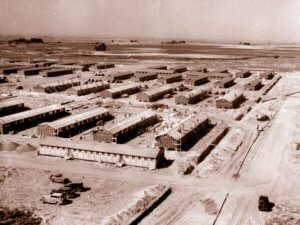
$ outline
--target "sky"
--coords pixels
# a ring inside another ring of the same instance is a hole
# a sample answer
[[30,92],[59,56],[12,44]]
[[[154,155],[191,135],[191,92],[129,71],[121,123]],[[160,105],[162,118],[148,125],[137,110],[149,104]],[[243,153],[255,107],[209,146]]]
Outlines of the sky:
[[300,0],[0,0],[0,35],[41,36],[68,37],[134,38],[190,40],[223,41],[233,42],[240,41],[285,43],[300,42]]

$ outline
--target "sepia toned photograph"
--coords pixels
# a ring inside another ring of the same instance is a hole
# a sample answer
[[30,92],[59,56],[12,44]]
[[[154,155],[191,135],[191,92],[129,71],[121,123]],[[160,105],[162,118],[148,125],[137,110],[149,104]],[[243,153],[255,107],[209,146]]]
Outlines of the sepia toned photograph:
[[300,225],[300,0],[295,0],[0,0],[0,225]]

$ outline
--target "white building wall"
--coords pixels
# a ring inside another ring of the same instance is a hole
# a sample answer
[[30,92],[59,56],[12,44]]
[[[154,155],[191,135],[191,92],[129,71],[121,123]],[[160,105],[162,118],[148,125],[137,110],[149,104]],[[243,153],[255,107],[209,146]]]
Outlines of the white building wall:
[[57,147],[47,146],[40,146],[39,150],[39,154],[42,155],[48,155],[52,156],[63,157],[72,155],[75,159],[88,160],[100,162],[113,163],[117,163],[121,160],[125,165],[143,167],[151,169],[156,169],[156,159],[135,156],[121,155],[110,153],[105,153],[88,151],[75,149],[70,149]]

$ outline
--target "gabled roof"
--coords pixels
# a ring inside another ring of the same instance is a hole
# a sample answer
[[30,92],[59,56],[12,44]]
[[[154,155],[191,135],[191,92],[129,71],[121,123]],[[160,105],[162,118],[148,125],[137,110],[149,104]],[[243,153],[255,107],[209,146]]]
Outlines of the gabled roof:
[[245,84],[248,86],[255,86],[261,83],[261,80],[259,79],[254,79]]
[[48,83],[39,85],[37,85],[43,88],[48,88],[55,87],[68,84],[77,84],[81,82],[78,80],[67,80],[65,81],[56,82],[52,83]]
[[79,86],[75,86],[71,88],[73,89],[77,90],[76,91],[88,89],[99,87],[108,86],[110,85],[106,82],[97,82],[95,83],[87,84]]
[[60,147],[74,149],[90,151],[106,153],[125,155],[152,158],[154,159],[157,158],[160,152],[158,149],[136,147],[128,145],[112,144],[105,143],[92,141],[77,141],[63,138],[51,137],[47,137],[43,139],[38,143],[42,146],[47,146]]
[[35,109],[29,110],[22,112],[5,116],[0,118],[0,123],[4,124],[28,118],[39,115],[56,110],[64,109],[66,108],[60,105],[54,104],[55,105],[51,105]]
[[139,88],[140,86],[136,84],[128,84],[126,85],[122,85],[118,87],[113,88],[105,90],[106,91],[113,93],[116,93],[130,89],[132,89]]
[[195,128],[200,124],[208,120],[208,117],[203,115],[199,115],[195,116],[190,116],[182,120],[175,126],[164,132],[163,132],[156,137],[157,138],[161,136],[167,135],[178,141],[182,139],[185,135]]
[[16,105],[23,104],[25,103],[19,100],[14,100],[16,99],[12,100],[0,102],[0,108],[4,108]]
[[241,91],[237,90],[233,90],[231,91],[227,94],[225,95],[221,98],[219,99],[223,99],[226,100],[230,102],[233,102],[238,98],[244,95],[243,94]]
[[133,126],[138,123],[144,120],[149,118],[157,116],[156,115],[156,113],[151,110],[146,110],[146,111],[139,113],[121,121],[118,121],[116,125],[110,128],[109,129],[108,131],[113,134],[116,134],[132,126]]
[[54,128],[55,129],[59,129],[76,123],[82,121],[92,118],[96,116],[107,114],[109,112],[107,109],[103,108],[97,108],[92,110],[91,110],[78,114],[66,117],[52,122],[47,123],[43,123],[43,124]]
[[149,91],[142,92],[142,94],[145,94],[150,96],[163,92],[171,90],[175,89],[174,88],[174,86],[172,85],[163,85],[165,86],[155,88],[153,89],[147,90]]
[[200,95],[203,93],[207,92],[207,89],[201,88],[197,89],[195,89],[184,94],[182,94],[182,96],[187,98],[191,98],[195,96]]

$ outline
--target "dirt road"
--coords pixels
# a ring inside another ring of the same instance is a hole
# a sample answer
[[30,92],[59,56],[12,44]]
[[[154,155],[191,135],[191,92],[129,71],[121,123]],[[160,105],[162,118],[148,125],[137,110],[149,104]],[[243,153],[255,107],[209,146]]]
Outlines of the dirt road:
[[293,138],[293,133],[296,132],[296,121],[299,121],[298,110],[300,107],[300,95],[294,96],[283,99],[283,103],[276,117],[270,126],[265,129],[254,144],[251,152],[240,172],[240,177],[237,182],[242,185],[248,186],[250,191],[246,192],[240,190],[237,192],[231,191],[223,210],[216,224],[221,225],[229,224],[233,225],[246,224],[264,224],[267,217],[275,216],[274,213],[268,214],[260,212],[257,209],[259,195],[268,195],[272,201],[279,204],[278,209],[283,208],[287,202],[293,202],[299,207],[293,210],[300,210],[300,202],[296,200],[300,194],[300,182],[298,177],[291,173],[291,169],[296,167],[300,170],[299,165],[290,165],[288,159],[291,152],[296,150],[292,148]]

